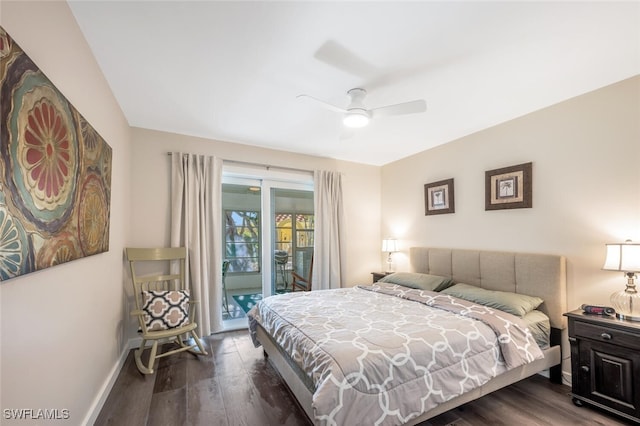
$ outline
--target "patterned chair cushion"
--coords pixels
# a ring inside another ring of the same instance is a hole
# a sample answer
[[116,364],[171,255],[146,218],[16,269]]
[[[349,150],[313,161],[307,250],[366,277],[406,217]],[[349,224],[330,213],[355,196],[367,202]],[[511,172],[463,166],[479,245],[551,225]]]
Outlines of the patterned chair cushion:
[[143,309],[144,313],[143,317],[148,331],[153,331],[166,330],[181,327],[189,324],[189,290],[181,290],[179,291],[143,291]]

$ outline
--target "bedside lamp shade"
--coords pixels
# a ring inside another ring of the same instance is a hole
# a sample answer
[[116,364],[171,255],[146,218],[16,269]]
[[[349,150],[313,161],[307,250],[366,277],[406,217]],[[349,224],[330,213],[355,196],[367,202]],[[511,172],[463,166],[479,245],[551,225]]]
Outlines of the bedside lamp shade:
[[635,282],[636,272],[640,272],[640,245],[627,240],[625,243],[617,244],[607,244],[607,254],[603,268],[604,270],[621,271],[626,275],[627,279],[626,288],[611,295],[611,303],[616,311],[616,316],[622,319],[626,319],[634,321],[640,321],[640,295],[636,289]]
[[392,238],[383,239],[382,246],[382,251],[388,253],[387,262],[387,273],[393,272],[392,257],[392,253],[397,251],[397,240]]
[[397,243],[396,245],[397,240],[389,238],[390,239],[383,239],[382,246],[382,251],[391,253],[392,252],[396,252],[397,250]]
[[634,244],[629,241],[622,244],[607,244],[607,253],[605,263],[603,267],[604,270],[608,270],[628,272],[640,272],[640,244]]

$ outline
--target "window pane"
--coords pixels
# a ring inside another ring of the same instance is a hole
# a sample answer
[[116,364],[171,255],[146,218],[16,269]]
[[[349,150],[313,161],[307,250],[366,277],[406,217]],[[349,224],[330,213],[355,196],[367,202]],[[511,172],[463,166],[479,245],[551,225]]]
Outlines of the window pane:
[[275,217],[276,227],[291,227],[291,221],[292,215],[287,213],[276,213],[276,219]]
[[314,215],[303,214],[300,214],[296,215],[296,229],[300,230],[305,229],[314,229]]
[[291,249],[292,245],[290,242],[277,242],[276,245],[275,249],[284,251],[288,253],[291,253]]
[[276,240],[278,243],[282,243],[291,242],[292,240],[292,230],[289,228],[277,228],[276,233]]
[[260,258],[259,212],[255,211],[226,210],[225,215],[225,258],[230,261],[229,272],[260,272],[260,267],[259,256]]
[[314,232],[312,231],[299,231],[296,233],[297,239],[297,247],[303,248],[304,247],[313,247],[314,243]]
[[258,212],[248,211],[226,211],[226,241],[238,241],[242,240],[247,241],[259,241],[259,219]]
[[253,258],[237,258],[230,261],[229,272],[259,272],[259,264],[257,259]]
[[259,253],[259,245],[256,243],[226,243],[226,253],[227,259],[238,257],[258,257]]

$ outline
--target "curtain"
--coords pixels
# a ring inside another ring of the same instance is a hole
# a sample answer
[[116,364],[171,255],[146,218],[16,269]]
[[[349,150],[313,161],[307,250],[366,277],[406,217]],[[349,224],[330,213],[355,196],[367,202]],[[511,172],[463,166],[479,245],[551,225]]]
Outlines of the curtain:
[[315,212],[314,261],[312,280],[312,289],[317,290],[325,289],[340,288],[344,276],[343,267],[344,212],[343,207],[341,173],[315,170],[314,175],[314,208]]
[[173,152],[171,166],[171,247],[186,246],[188,253],[188,279],[191,285],[192,298],[199,301],[195,319],[202,337],[222,330],[222,287],[221,278],[222,272],[221,197],[222,161],[215,157]]

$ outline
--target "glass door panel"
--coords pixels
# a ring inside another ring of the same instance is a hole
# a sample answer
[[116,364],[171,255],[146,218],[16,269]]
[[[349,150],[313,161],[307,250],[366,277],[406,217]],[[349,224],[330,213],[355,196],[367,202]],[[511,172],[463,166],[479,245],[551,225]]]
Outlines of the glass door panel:
[[313,191],[285,188],[272,188],[272,195],[274,234],[273,244],[274,250],[275,269],[272,275],[271,293],[281,293],[291,291],[291,271],[308,278],[313,252],[314,213],[313,198]]
[[246,313],[262,296],[262,227],[261,218],[262,212],[260,182],[236,180],[232,183],[223,183],[222,187],[223,246],[224,252],[222,281],[223,285],[222,311],[225,328],[232,328],[246,325]]

